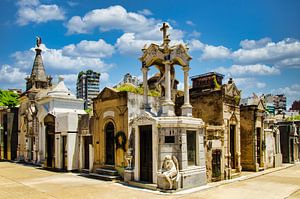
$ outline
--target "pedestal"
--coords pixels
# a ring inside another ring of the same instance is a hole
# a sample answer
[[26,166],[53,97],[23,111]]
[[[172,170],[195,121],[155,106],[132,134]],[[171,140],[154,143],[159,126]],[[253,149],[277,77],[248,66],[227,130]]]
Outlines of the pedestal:
[[124,182],[127,182],[135,180],[134,179],[134,171],[132,170],[125,169],[124,174]]
[[185,104],[181,107],[182,113],[181,115],[184,116],[188,117],[192,117],[192,106],[189,104]]
[[163,101],[162,108],[162,116],[165,117],[171,116],[175,116],[174,109],[174,103],[171,101],[165,101],[164,103]]

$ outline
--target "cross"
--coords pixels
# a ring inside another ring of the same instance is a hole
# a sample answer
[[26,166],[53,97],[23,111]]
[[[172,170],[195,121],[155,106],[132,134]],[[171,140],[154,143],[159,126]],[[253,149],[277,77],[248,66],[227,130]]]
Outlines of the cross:
[[161,26],[160,31],[164,32],[163,33],[163,39],[164,41],[167,37],[167,29],[169,28],[168,24],[164,22],[162,28]]

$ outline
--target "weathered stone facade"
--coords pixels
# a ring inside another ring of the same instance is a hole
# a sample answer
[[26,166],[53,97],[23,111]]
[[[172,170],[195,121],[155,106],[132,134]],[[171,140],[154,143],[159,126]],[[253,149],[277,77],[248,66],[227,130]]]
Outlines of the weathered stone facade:
[[206,131],[204,143],[205,143],[206,159],[206,172],[208,181],[214,181],[226,179],[229,179],[236,175],[239,175],[241,171],[240,134],[240,110],[238,105],[240,98],[240,92],[233,81],[231,80],[226,84],[222,84],[223,75],[216,73],[208,73],[193,77],[192,76],[193,86],[190,90],[191,103],[193,107],[193,116],[197,118],[202,118],[206,125]]
[[288,121],[284,122],[278,122],[278,126],[280,131],[280,140],[282,157],[283,163],[294,163],[298,161],[299,161],[299,154],[298,156],[299,150],[299,143],[300,125],[300,121]]
[[265,149],[266,156],[265,160],[266,164],[266,168],[277,167],[281,166],[282,164],[282,157],[280,145],[280,132],[277,123],[276,119],[271,115],[264,119],[264,131],[265,135],[266,151]]
[[15,160],[17,156],[18,136],[18,109],[17,107],[11,108],[4,107],[0,107],[0,160]]
[[253,98],[251,103],[246,104],[240,106],[241,118],[241,153],[242,157],[241,158],[241,162],[243,170],[250,171],[258,171],[266,168],[265,162],[266,156],[266,144],[264,126],[264,116],[265,109],[261,99],[257,98]]

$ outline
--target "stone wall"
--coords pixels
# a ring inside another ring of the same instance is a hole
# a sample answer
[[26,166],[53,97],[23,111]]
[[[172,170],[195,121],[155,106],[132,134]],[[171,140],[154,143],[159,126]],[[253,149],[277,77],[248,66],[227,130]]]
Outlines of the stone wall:
[[241,107],[241,117],[240,115],[241,123],[241,162],[243,170],[256,170],[256,165],[255,167],[256,161],[255,142],[256,138],[255,140],[254,118],[254,110],[248,107]]

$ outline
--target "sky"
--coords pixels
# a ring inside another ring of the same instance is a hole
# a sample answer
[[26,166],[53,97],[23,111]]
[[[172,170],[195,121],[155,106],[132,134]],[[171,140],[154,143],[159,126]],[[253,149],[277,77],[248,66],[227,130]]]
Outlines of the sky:
[[[25,77],[30,75],[35,53],[34,49],[37,35],[42,38],[43,60],[47,75],[51,75],[55,84],[59,76],[64,76],[66,85],[75,93],[77,74],[82,70],[91,69],[101,73],[100,82],[100,88],[107,86],[112,86],[120,82],[123,76],[128,72],[141,78],[141,64],[138,58],[142,55],[141,50],[145,44],[155,43],[162,44],[162,34],[159,30],[163,22],[167,22],[170,26],[169,33],[173,44],[180,43],[186,44],[192,57],[190,64],[190,77],[212,71],[224,74],[225,84],[231,76],[241,91],[243,98],[257,94],[283,94],[287,95],[288,107],[295,100],[300,100],[300,1],[296,0],[196,0],[192,1],[172,0],[142,0],[136,1],[130,0],[124,1],[106,0],[71,0],[67,1],[51,0],[0,0],[0,89],[17,88],[25,89]],[[183,73],[180,67],[176,67],[176,78],[182,83]],[[149,75],[153,75],[157,72],[155,68],[151,68]]]

